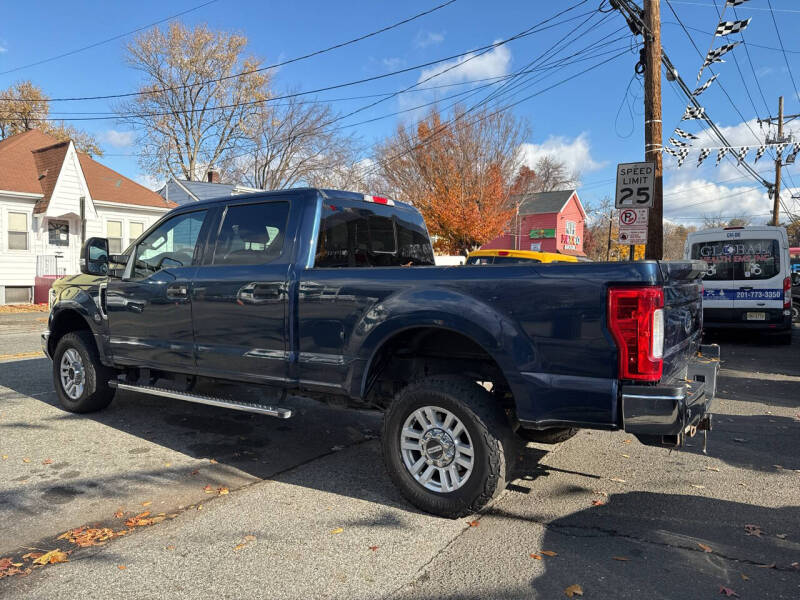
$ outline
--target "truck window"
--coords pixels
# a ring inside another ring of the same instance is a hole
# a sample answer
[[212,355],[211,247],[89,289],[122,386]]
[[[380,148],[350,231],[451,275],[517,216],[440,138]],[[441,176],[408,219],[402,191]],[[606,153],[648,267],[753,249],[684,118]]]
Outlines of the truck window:
[[164,268],[183,266],[189,266],[192,262],[196,243],[207,211],[204,210],[178,215],[164,222],[139,243],[136,247],[136,253],[134,265],[134,278],[143,278]]
[[216,244],[212,263],[216,265],[249,265],[269,263],[280,257],[283,250],[289,207],[289,202],[270,202],[264,203],[229,206],[226,211]]
[[708,266],[704,280],[719,281],[736,279],[738,281],[770,279],[780,273],[780,255],[778,241],[773,239],[741,239],[743,240],[727,241],[722,240],[696,243],[691,246],[691,258],[705,261]]
[[367,208],[354,204],[331,202],[324,205],[315,258],[315,267],[322,268],[399,266],[406,265],[434,265],[433,252],[420,216],[419,224],[398,214],[390,207]]

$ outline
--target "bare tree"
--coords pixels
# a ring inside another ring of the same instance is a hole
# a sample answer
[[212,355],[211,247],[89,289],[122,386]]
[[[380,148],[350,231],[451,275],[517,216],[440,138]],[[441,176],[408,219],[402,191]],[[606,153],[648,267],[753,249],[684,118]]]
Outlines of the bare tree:
[[239,150],[248,135],[248,126],[268,97],[269,72],[259,71],[261,60],[241,57],[248,41],[244,36],[211,30],[204,24],[191,29],[180,23],[173,23],[166,32],[156,27],[136,37],[126,48],[128,64],[144,74],[144,81],[135,97],[116,106],[120,119],[137,129],[140,148],[140,164],[148,173],[158,176],[171,175],[193,180],[203,177],[207,168],[222,161]]
[[703,217],[704,223],[704,228],[718,228],[738,226],[746,226],[750,224],[749,218],[727,218],[720,214],[716,216],[706,215]]
[[247,142],[253,149],[222,163],[221,167],[243,183],[261,189],[283,189],[302,184],[326,187],[335,181],[344,178],[347,185],[352,175],[349,171],[356,162],[356,143],[352,136],[339,133],[333,126],[336,116],[328,105],[295,97],[282,104],[260,106],[258,111],[249,117],[246,124]]
[[88,133],[62,121],[57,123],[48,119],[49,115],[49,100],[42,90],[30,81],[21,81],[4,90],[0,90],[0,140],[32,129],[38,129],[60,141],[71,139],[79,151],[98,156],[103,154],[95,137]]

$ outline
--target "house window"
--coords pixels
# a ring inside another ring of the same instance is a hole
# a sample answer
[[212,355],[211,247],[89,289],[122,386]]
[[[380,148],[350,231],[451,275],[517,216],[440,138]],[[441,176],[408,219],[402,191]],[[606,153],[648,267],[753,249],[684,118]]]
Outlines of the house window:
[[5,296],[5,304],[28,304],[32,303],[32,288],[28,286],[5,286],[4,290]]
[[137,239],[140,237],[143,231],[143,223],[137,222],[129,222],[129,243],[133,243]]
[[69,246],[69,225],[68,221],[50,220],[48,222],[48,232],[49,244],[53,246]]
[[565,224],[565,231],[566,235],[568,235],[572,236],[576,235],[576,223],[573,221],[566,221]]
[[122,222],[110,220],[106,222],[107,236],[109,247],[109,254],[120,254],[122,251]]
[[28,224],[26,213],[12,212],[8,212],[8,250],[28,250]]

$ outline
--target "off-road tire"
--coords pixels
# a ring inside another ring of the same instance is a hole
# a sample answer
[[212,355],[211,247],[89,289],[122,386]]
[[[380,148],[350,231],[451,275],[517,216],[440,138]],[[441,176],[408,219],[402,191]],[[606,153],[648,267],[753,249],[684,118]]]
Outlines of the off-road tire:
[[[93,337],[90,332],[81,330],[66,334],[58,341],[53,357],[53,383],[61,405],[67,411],[77,413],[87,413],[100,410],[108,406],[114,397],[115,389],[107,385],[114,375],[114,371],[100,362]],[[84,367],[85,377],[84,389],[81,395],[75,399],[70,398],[64,390],[60,375],[61,362],[64,354],[70,348],[75,349],[80,356]]]
[[[495,498],[505,489],[509,465],[513,460],[507,459],[515,448],[513,435],[504,411],[490,393],[470,379],[458,376],[433,376],[410,385],[399,392],[384,415],[382,433],[382,444],[384,461],[391,478],[402,494],[410,503],[424,511],[443,517],[456,518],[475,513]],[[463,486],[451,492],[439,493],[429,490],[415,480],[404,464],[400,446],[400,434],[406,419],[417,409],[426,406],[437,406],[452,412],[464,425],[472,441],[475,453],[473,471]]]
[[542,430],[536,430],[519,428],[516,433],[520,437],[526,441],[547,444],[557,444],[568,440],[578,433],[579,428],[553,428]]

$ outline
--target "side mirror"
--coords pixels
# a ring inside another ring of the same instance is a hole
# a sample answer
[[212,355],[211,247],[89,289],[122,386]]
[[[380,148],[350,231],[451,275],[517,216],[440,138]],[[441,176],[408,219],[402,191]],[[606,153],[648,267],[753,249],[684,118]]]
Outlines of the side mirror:
[[108,274],[109,264],[108,239],[94,237],[88,239],[85,243],[82,250],[80,261],[80,271],[85,274],[99,276],[104,276]]

